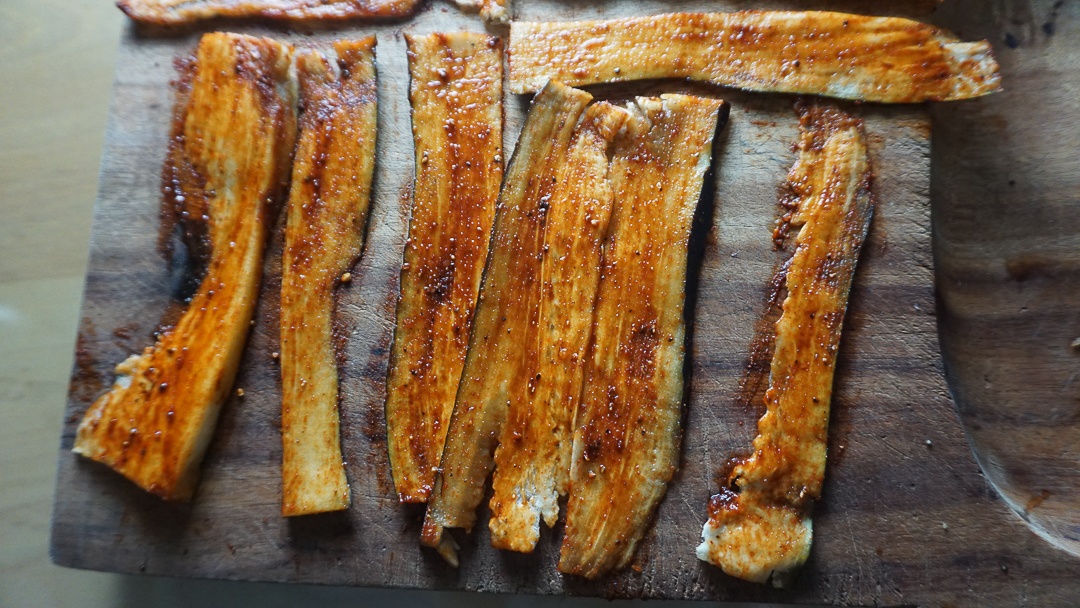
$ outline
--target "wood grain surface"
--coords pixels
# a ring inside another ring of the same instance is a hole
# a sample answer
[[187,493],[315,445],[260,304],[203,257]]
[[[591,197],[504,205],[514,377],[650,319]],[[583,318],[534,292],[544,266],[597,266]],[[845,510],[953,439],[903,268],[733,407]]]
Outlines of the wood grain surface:
[[984,100],[934,108],[939,129],[935,138],[933,191],[937,281],[942,315],[940,327],[949,380],[972,445],[986,475],[1020,517],[1050,541],[1080,556],[1080,394],[1076,386],[1080,349],[1073,343],[1080,335],[1080,183],[1080,65],[1076,52],[1080,31],[1080,2],[996,0],[983,9],[966,0],[944,9],[939,19],[968,36],[986,37],[994,41],[1005,75],[1003,94]]
[[[228,402],[204,464],[201,486],[192,505],[164,504],[102,467],[69,453],[78,417],[112,380],[112,366],[146,345],[159,322],[176,314],[180,272],[157,255],[159,176],[168,131],[173,57],[193,49],[199,31],[165,35],[129,30],[122,41],[95,221],[75,367],[62,439],[52,541],[53,558],[63,566],[214,578],[557,594],[884,605],[1064,604],[1080,595],[1080,562],[1050,547],[1011,514],[984,479],[971,455],[946,388],[937,339],[930,234],[929,120],[924,107],[852,106],[866,120],[876,177],[877,210],[854,283],[836,379],[824,499],[815,512],[815,542],[809,562],[790,590],[777,591],[730,578],[694,557],[715,475],[728,457],[749,447],[761,408],[741,403],[739,388],[756,323],[765,308],[768,282],[783,256],[770,248],[778,188],[793,161],[797,127],[792,98],[665,83],[594,90],[601,98],[683,91],[722,97],[732,104],[730,121],[718,138],[714,166],[695,223],[688,297],[688,378],[682,464],[631,569],[592,583],[559,575],[555,568],[562,526],[543,531],[534,555],[507,554],[490,549],[485,525],[464,541],[459,571],[417,544],[422,510],[398,505],[389,476],[382,410],[399,270],[408,215],[412,159],[404,40],[398,33],[482,27],[478,20],[435,5],[409,23],[305,33],[228,23],[230,29],[315,43],[374,31],[379,37],[379,152],[367,244],[351,283],[339,293],[338,310],[348,331],[342,374],[343,441],[354,505],[346,512],[287,521],[280,517],[280,387],[270,353],[277,350],[277,292],[280,278],[281,230],[267,254],[266,279],[238,382],[246,397]],[[604,17],[672,9],[669,2],[610,2],[587,7],[540,1],[520,7],[519,16],[530,19]],[[527,99],[508,98],[506,144],[513,147]],[[725,3],[685,2],[678,9],[735,8]]]

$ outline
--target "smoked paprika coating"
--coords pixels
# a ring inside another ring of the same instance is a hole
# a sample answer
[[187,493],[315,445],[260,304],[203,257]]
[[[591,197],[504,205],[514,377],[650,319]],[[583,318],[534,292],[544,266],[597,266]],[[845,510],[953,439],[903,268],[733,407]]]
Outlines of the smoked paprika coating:
[[166,26],[186,25],[203,20],[223,17],[234,18],[252,17],[291,21],[328,20],[339,20],[359,18],[398,18],[407,16],[414,12],[421,0],[119,0],[118,7],[129,17],[137,22]]
[[375,37],[354,41],[339,41],[334,44],[335,58],[316,52],[303,53],[297,61],[302,112],[299,122],[299,137],[293,164],[290,197],[287,205],[281,293],[280,363],[282,384],[283,516],[293,516],[347,509],[351,499],[341,451],[337,363],[333,343],[334,290],[360,254],[369,207],[375,153],[376,113]]
[[407,35],[415,158],[415,176],[413,202],[401,274],[401,289],[387,383],[386,415],[390,463],[396,491],[402,502],[427,502],[440,460],[465,358],[503,172],[502,145],[502,48],[499,39],[479,34],[460,32],[422,36]]
[[658,78],[682,78],[755,91],[812,94],[856,100],[895,103],[954,100],[981,96],[1001,89],[998,66],[986,41],[964,43],[936,27],[903,18],[873,17],[832,12],[748,11],[731,13],[678,13],[598,21],[536,23],[516,21],[511,24],[509,55],[511,92],[534,92],[550,78],[575,86]]
[[678,465],[683,391],[685,285],[690,228],[711,159],[713,138],[722,115],[726,119],[727,104],[719,100],[681,95],[664,95],[658,98],[638,98],[629,108],[633,115],[617,139],[610,172],[615,202],[603,256],[591,341],[586,360],[584,388],[574,436],[566,526],[558,570],[592,579],[628,565]]
[[583,378],[585,352],[591,333],[595,297],[600,274],[601,247],[608,230],[613,193],[608,174],[610,144],[630,114],[625,110],[603,102],[588,106],[555,170],[546,216],[541,253],[537,322],[527,328],[523,347],[529,349],[523,369],[526,391],[511,401],[496,453],[490,525],[493,547],[531,553],[538,539],[540,517],[551,528],[557,521],[559,509],[558,498],[567,493],[574,418],[578,408]]
[[528,389],[524,372],[535,346],[525,343],[530,327],[538,323],[544,230],[559,167],[580,117],[593,96],[551,81],[534,99],[506,175],[497,208],[491,249],[485,269],[469,345],[440,468],[426,514],[421,541],[428,546],[436,547],[452,564],[457,562],[452,539],[444,537],[444,527],[472,529],[476,519],[476,508],[483,499],[486,480],[494,465],[493,455],[511,401],[522,398]]
[[213,433],[221,406],[232,388],[257,298],[268,229],[285,186],[296,132],[296,84],[290,75],[293,47],[268,39],[213,32],[202,37],[197,50],[190,83],[180,89],[163,179],[186,223],[207,222],[208,259],[202,282],[176,326],[161,331],[156,343],[118,365],[115,385],[89,408],[78,428],[73,451],[111,467],[145,489],[166,499],[190,500],[199,477],[199,465]]
[[759,583],[770,579],[778,586],[808,558],[812,540],[811,506],[820,495],[826,466],[827,432],[834,373],[849,292],[861,247],[865,240],[873,212],[872,177],[862,120],[830,104],[801,102],[797,107],[800,117],[799,157],[788,175],[786,203],[795,203],[790,225],[799,229],[786,277],[787,293],[775,331],[775,346],[765,400],[766,412],[759,421],[751,455],[734,466],[724,488],[711,499],[697,557],[722,568],[727,574]]

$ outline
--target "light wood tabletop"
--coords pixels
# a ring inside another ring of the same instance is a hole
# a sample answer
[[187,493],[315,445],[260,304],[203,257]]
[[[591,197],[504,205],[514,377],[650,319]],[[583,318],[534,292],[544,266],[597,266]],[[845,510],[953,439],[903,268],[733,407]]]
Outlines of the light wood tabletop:
[[0,514],[0,605],[106,605],[118,592],[115,577],[64,570],[49,563],[46,548],[56,463],[57,434],[69,375],[86,260],[90,224],[114,64],[123,16],[106,2],[65,2],[61,0],[14,0],[0,4],[0,81],[0,195],[3,220],[0,224],[0,414],[6,422],[0,426]]

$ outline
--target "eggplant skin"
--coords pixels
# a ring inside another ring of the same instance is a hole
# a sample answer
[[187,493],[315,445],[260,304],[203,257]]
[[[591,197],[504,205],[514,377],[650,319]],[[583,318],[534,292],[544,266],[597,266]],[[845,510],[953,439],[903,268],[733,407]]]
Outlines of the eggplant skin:
[[444,528],[473,528],[477,509],[484,497],[485,483],[495,464],[493,454],[508,413],[509,402],[525,395],[529,384],[523,373],[528,362],[536,359],[536,342],[529,343],[530,328],[538,321],[544,233],[556,172],[574,131],[592,95],[552,81],[534,98],[503,184],[496,213],[490,252],[485,268],[468,349],[440,467],[426,513],[421,539],[423,545],[435,547],[453,564],[457,561],[450,539],[444,537]]
[[334,43],[335,58],[315,51],[304,53],[297,60],[302,112],[287,209],[281,292],[282,466],[283,491],[282,516],[294,516],[347,509],[351,499],[342,456],[338,404],[338,375],[333,336],[334,291],[342,276],[353,266],[361,250],[369,207],[375,153],[376,121],[375,36],[356,41],[342,40]]
[[592,579],[629,565],[678,464],[681,435],[685,333],[683,312],[689,235],[707,169],[711,164],[713,141],[721,116],[726,117],[727,104],[720,100],[682,95],[665,95],[658,98],[639,98],[628,107],[632,115],[616,142],[610,173],[615,201],[604,249],[590,345],[587,355],[582,400],[574,435],[565,531],[558,567],[561,572]]
[[204,20],[218,18],[258,18],[291,21],[341,20],[359,18],[398,18],[408,16],[416,10],[420,0],[119,0],[117,6],[130,18],[139,23],[161,26],[177,26],[188,25]]
[[799,157],[789,174],[782,203],[791,209],[790,226],[799,230],[785,279],[787,292],[775,330],[775,346],[765,398],[766,412],[759,421],[751,455],[734,465],[722,491],[711,499],[697,557],[722,568],[727,574],[762,584],[770,579],[781,587],[809,555],[812,539],[811,505],[820,497],[825,473],[829,413],[835,367],[851,283],[873,213],[872,174],[862,120],[830,103],[800,101],[797,107],[800,117]]
[[902,103],[967,99],[1001,90],[999,68],[988,41],[962,42],[940,28],[907,19],[812,11],[748,11],[729,13],[677,13],[610,20],[548,23],[515,21],[511,25],[509,56],[511,92],[520,93],[535,91],[551,78],[572,86],[662,78],[688,79],[753,91],[809,94],[863,101]]
[[385,407],[389,456],[395,488],[401,502],[427,502],[442,454],[466,353],[503,174],[502,143],[502,47],[500,39],[477,33],[455,32],[419,36],[407,35],[415,158],[414,195],[401,274],[401,291],[397,306],[394,339],[390,355]]
[[235,379],[259,290],[264,251],[276,204],[284,193],[296,132],[296,85],[291,44],[236,34],[212,33],[201,37],[188,84],[180,88],[170,147],[163,172],[164,189],[192,222],[205,216],[209,258],[202,282],[176,326],[163,330],[155,344],[117,366],[118,377],[111,390],[92,404],[78,427],[73,451],[109,466],[148,491],[168,500],[190,500],[197,484],[200,463],[211,438],[221,408]]

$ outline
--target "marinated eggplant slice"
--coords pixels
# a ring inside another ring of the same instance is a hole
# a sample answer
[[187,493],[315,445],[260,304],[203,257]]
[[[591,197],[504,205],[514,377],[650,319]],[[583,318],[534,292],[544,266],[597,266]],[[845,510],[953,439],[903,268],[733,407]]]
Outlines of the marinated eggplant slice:
[[176,326],[162,330],[155,344],[117,366],[118,377],[112,388],[89,408],[78,428],[73,451],[110,466],[146,490],[167,499],[190,500],[197,483],[200,463],[211,438],[221,407],[232,386],[246,339],[259,290],[265,244],[276,202],[285,189],[296,130],[296,88],[292,46],[271,40],[233,34],[213,33],[202,36],[188,85],[179,92],[170,148],[163,173],[167,188],[189,222],[206,217],[209,259],[200,285]]
[[786,277],[787,294],[776,326],[775,345],[765,403],[767,410],[760,420],[751,456],[735,465],[725,487],[709,501],[709,516],[697,554],[699,558],[722,568],[727,574],[755,582],[765,582],[771,577],[778,586],[808,558],[812,540],[811,506],[821,493],[826,461],[828,420],[834,372],[848,296],[858,257],[872,217],[871,171],[862,121],[834,106],[800,104],[799,157],[789,174],[787,187],[796,206],[790,224],[800,227]]
[[334,43],[335,59],[316,52],[303,53],[297,60],[302,111],[287,209],[281,292],[281,343],[283,482],[282,516],[294,516],[346,509],[351,499],[342,456],[339,425],[337,361],[333,345],[334,290],[360,254],[368,213],[375,152],[376,110],[375,37]]
[[266,19],[293,21],[337,20],[360,18],[398,18],[408,16],[414,12],[421,0],[179,0],[119,0],[118,7],[129,17],[138,22],[155,25],[168,26],[185,25],[208,19],[256,17]]
[[523,376],[528,362],[538,357],[537,344],[527,342],[531,326],[538,323],[544,233],[558,169],[580,118],[593,96],[551,81],[534,99],[505,178],[497,209],[490,254],[486,264],[466,358],[440,468],[428,506],[421,538],[424,545],[435,547],[452,563],[458,563],[451,538],[444,538],[444,527],[472,529],[476,519],[475,510],[483,498],[486,480],[494,465],[493,454],[511,402],[525,395],[528,380]]
[[586,360],[582,401],[574,436],[569,500],[559,566],[561,572],[591,578],[628,565],[678,464],[683,390],[684,304],[689,234],[706,172],[710,165],[713,139],[726,104],[718,100],[681,95],[665,95],[658,98],[639,98],[630,108],[634,115],[616,141],[611,173],[615,203],[603,256],[590,345]]
[[864,16],[831,12],[750,11],[730,13],[679,13],[597,21],[536,23],[515,21],[511,26],[509,57],[511,92],[520,93],[535,91],[551,78],[574,86],[657,78],[683,78],[754,91],[812,94],[856,100],[895,103],[954,100],[980,96],[1000,90],[1000,75],[988,41],[962,42],[937,27],[902,18]]
[[407,36],[415,154],[414,197],[401,275],[401,289],[387,385],[386,416],[390,462],[395,486],[401,502],[427,502],[442,453],[469,341],[470,330],[488,248],[503,171],[502,152],[502,51],[499,39],[480,34],[460,33]]
[[601,102],[588,107],[555,171],[540,256],[539,307],[538,322],[527,327],[525,344],[536,346],[524,366],[526,393],[512,397],[496,453],[490,526],[493,547],[531,553],[538,539],[540,517],[551,528],[558,519],[558,497],[567,493],[574,420],[580,399],[586,347],[592,330],[593,309],[600,272],[601,247],[608,228],[613,192],[608,175],[610,144],[630,114],[623,109]]

